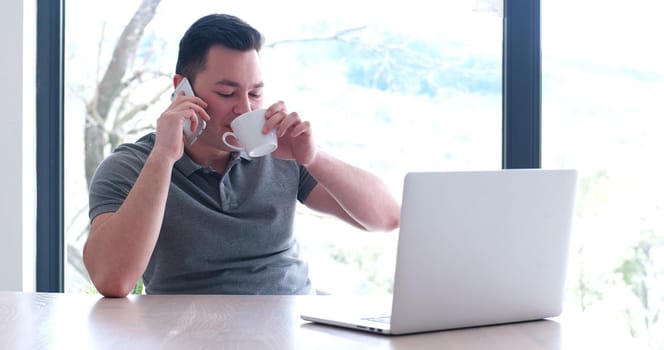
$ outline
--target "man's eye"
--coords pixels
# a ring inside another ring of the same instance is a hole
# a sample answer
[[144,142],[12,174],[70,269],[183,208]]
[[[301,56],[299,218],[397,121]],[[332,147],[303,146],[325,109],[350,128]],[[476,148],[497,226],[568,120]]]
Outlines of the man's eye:
[[262,97],[262,94],[260,93],[250,93],[249,95],[254,98],[258,98]]
[[218,95],[222,97],[232,97],[233,95],[233,93],[231,92],[228,93],[224,92],[217,92]]

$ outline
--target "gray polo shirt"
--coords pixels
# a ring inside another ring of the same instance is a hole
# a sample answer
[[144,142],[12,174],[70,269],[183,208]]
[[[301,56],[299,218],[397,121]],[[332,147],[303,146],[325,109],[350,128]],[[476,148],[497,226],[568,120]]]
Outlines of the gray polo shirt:
[[[300,259],[298,245],[293,233],[293,224],[296,200],[303,202],[317,183],[306,169],[293,161],[282,160],[268,156],[251,159],[234,153],[224,175],[196,163],[185,154],[174,166],[160,235],[143,277],[147,294],[307,294],[312,292],[306,263]],[[92,179],[89,194],[90,220],[102,213],[117,211],[131,189],[154,145],[155,136],[152,132],[132,144],[122,144],[99,165]]]

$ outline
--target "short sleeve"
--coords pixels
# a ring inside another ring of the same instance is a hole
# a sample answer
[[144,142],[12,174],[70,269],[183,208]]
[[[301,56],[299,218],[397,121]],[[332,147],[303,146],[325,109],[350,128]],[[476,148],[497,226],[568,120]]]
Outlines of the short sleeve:
[[147,155],[139,151],[128,148],[119,148],[100,163],[95,172],[92,178],[89,190],[89,216],[90,220],[102,213],[117,211],[122,204],[132,188],[145,162]]
[[300,179],[297,198],[303,204],[313,189],[317,184],[317,182],[304,166],[300,165]]

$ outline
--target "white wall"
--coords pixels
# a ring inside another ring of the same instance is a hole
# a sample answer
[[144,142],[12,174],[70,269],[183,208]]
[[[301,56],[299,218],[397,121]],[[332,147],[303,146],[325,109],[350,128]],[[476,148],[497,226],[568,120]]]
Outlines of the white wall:
[[31,1],[15,0],[5,0],[0,3],[0,8],[3,18],[0,22],[0,41],[3,45],[3,53],[0,57],[0,101],[3,132],[0,136],[0,176],[0,290],[27,291],[35,290],[35,238],[36,226],[35,211],[35,108],[35,21],[35,5]]

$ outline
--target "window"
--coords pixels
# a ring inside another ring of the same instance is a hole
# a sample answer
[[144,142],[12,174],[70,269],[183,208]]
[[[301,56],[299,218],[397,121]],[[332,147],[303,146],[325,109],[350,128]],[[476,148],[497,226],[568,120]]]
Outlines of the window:
[[[266,102],[285,100],[288,106],[312,122],[318,145],[332,154],[378,174],[400,200],[401,182],[406,171],[417,170],[499,169],[501,165],[501,121],[502,18],[496,1],[452,2],[438,5],[434,12],[428,3],[365,2],[295,3],[263,2],[258,12],[255,4],[228,3],[222,11],[239,16],[264,33],[267,40],[262,53],[266,86]],[[157,118],[168,102],[179,39],[189,25],[202,15],[220,11],[217,1],[201,2],[190,8],[176,1],[161,1],[145,30],[123,78],[127,84],[104,115],[91,113],[88,107],[94,105],[98,82],[102,79],[118,38],[139,4],[118,6],[109,2],[67,1],[65,151],[65,215],[67,255],[66,291],[92,290],[79,256],[88,231],[86,161],[106,154],[119,142],[130,142],[152,129]],[[390,292],[396,233],[378,234],[357,232],[348,226],[300,207],[296,221],[296,229],[317,288],[330,293],[375,294]],[[134,108],[143,110],[131,118],[124,119]],[[344,276],[344,281],[335,280],[334,276]],[[88,177],[93,168],[88,162]]]
[[661,160],[664,106],[661,101],[664,94],[664,49],[658,44],[664,29],[661,19],[664,3],[657,1],[610,2],[589,0],[577,1],[545,1],[542,6],[543,100],[543,167],[570,167],[579,169],[580,185],[578,192],[577,213],[571,255],[567,310],[596,321],[607,319],[618,320],[625,327],[619,330],[654,348],[664,348],[664,322],[660,320],[664,307],[664,203],[664,167]]
[[[340,2],[329,8],[322,5],[294,4],[308,16],[281,14],[269,4],[261,11],[242,9],[240,4],[225,5],[223,10],[240,16],[267,34],[268,46],[263,52],[272,96],[282,99],[314,121],[319,143],[337,155],[382,175],[398,195],[401,177],[406,170],[496,168],[500,165],[499,113],[501,17],[493,1],[478,0],[449,6],[457,8],[429,10],[426,4],[399,10],[387,3],[374,3],[381,11],[366,9],[335,14],[336,9],[350,7]],[[660,0],[609,3],[596,0],[573,1],[545,1],[542,7],[542,131],[542,166],[546,168],[579,168],[580,180],[565,313],[594,320],[613,319],[625,325],[618,330],[653,347],[663,347],[661,314],[663,297],[662,282],[663,257],[661,164],[659,157],[664,72],[661,65],[664,55],[657,35],[664,29],[657,17],[664,9]],[[136,8],[101,2],[67,1],[66,170],[65,230],[67,237],[67,291],[78,291],[90,285],[83,273],[76,278],[76,256],[86,233],[86,198],[71,195],[85,190],[83,143],[86,104],[109,59],[114,42]],[[190,11],[171,0],[163,0],[145,32],[132,68],[149,61],[152,75],[148,92],[167,91],[175,57],[174,45],[188,24],[200,15],[220,10],[214,1]],[[394,233],[378,243],[374,234],[356,234],[347,228],[335,228],[347,232],[350,242],[326,239],[330,233],[305,234],[310,256],[318,249],[326,252],[325,260],[311,263],[323,277],[343,264],[366,267],[355,271],[375,271],[374,266],[392,264],[384,251],[392,249]],[[132,141],[138,133],[130,130],[150,126],[165,101],[160,98],[111,141]],[[355,132],[339,132],[338,115],[377,128],[370,143]],[[331,292],[375,293],[385,288],[387,276],[374,275],[370,286],[357,283],[348,289],[329,283]],[[298,229],[304,231],[319,218],[302,209]],[[433,118],[424,131],[414,129],[413,116]],[[423,69],[423,55],[443,57],[429,69]],[[410,57],[413,71],[393,63]],[[278,26],[259,16],[266,13],[281,21]],[[131,93],[133,104],[148,96]],[[418,18],[414,26],[406,25],[404,18]],[[411,12],[414,7],[426,9],[421,16]],[[413,138],[400,143],[393,141],[396,136]],[[320,13],[331,15],[332,21],[320,20]],[[350,105],[350,112],[333,113]],[[336,41],[328,38],[343,33]]]

